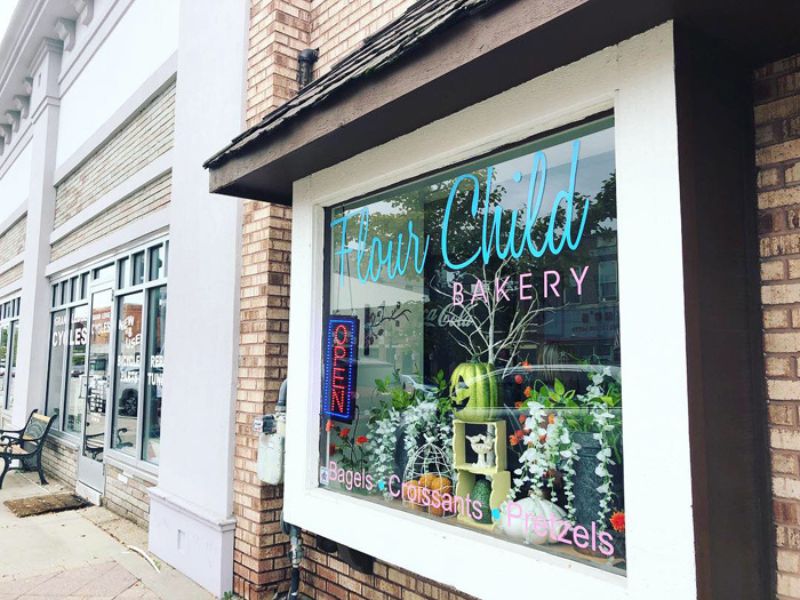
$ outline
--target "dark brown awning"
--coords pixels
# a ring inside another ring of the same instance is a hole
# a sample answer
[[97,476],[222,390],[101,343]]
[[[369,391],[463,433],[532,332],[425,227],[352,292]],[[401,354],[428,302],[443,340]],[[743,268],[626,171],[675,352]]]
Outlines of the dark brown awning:
[[342,161],[526,81],[673,18],[722,45],[733,48],[754,66],[800,49],[800,3],[795,0],[645,0],[419,0],[404,15],[366,40],[360,48],[343,59],[334,68],[231,142],[204,165],[210,170],[210,189],[215,192],[290,205],[292,182]]

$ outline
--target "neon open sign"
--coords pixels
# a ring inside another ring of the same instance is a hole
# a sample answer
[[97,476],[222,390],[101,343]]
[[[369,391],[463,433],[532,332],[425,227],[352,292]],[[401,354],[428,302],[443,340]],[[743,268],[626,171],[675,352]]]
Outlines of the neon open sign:
[[327,323],[326,340],[324,363],[323,414],[340,421],[352,422],[355,412],[355,388],[357,379],[358,337],[358,321],[357,317],[337,316],[330,316]]

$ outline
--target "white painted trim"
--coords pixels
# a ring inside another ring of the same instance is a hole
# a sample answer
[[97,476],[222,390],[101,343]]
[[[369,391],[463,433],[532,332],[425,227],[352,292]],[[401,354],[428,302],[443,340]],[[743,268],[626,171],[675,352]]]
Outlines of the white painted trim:
[[0,265],[0,275],[4,274],[9,270],[15,267],[19,264],[23,262],[24,258],[24,252],[19,253],[19,254]]
[[125,126],[154,98],[170,85],[176,76],[177,68],[177,52],[175,52],[125,101],[121,107],[86,140],[78,149],[61,164],[56,167],[54,178],[54,185],[58,186],[68,176],[83,163],[105,142]]
[[19,156],[25,149],[32,139],[32,124],[36,121],[31,114],[29,119],[25,119],[25,124],[20,132],[13,134],[11,145],[4,148],[3,158],[0,162],[0,178],[4,177],[6,173],[13,165]]
[[158,487],[148,488],[151,499],[156,499],[172,508],[172,509],[197,521],[205,526],[213,528],[221,532],[232,531],[236,523],[236,519],[232,517],[228,517],[220,519],[202,507],[189,502],[177,495],[168,492]]
[[166,173],[171,171],[173,159],[173,151],[169,150],[149,163],[97,200],[69,219],[53,231],[49,238],[49,243],[53,244],[127,198]]
[[[27,214],[27,197],[0,225],[0,236],[4,235],[8,230]],[[0,267],[0,273],[2,273],[2,267]]]
[[58,82],[61,96],[65,94],[87,66],[108,37],[127,12],[135,0],[115,0],[112,5],[102,16],[99,22],[96,21],[96,14],[87,39],[81,43],[80,47],[64,55],[70,62],[64,67],[59,75]]
[[157,211],[127,225],[95,241],[85,245],[65,256],[55,260],[49,264],[45,271],[45,275],[49,277],[60,276],[65,270],[78,268],[86,264],[101,261],[105,258],[111,256],[124,246],[135,242],[142,241],[151,236],[162,235],[167,229],[169,225],[169,206]]
[[[520,585],[531,585],[523,595],[542,597],[654,600],[691,599],[697,596],[689,437],[679,178],[672,22],[661,26],[565,66],[301,180],[294,184],[288,385],[293,399],[288,402],[286,472],[284,509],[286,521],[486,600],[520,597]],[[320,390],[321,355],[324,229],[324,208],[355,196],[363,195],[581,120],[609,107],[615,111],[615,134],[622,369],[625,386],[624,428],[627,574],[626,578],[533,548],[318,487]],[[658,344],[653,344],[653,327],[658,327]],[[669,486],[653,485],[655,478]]]

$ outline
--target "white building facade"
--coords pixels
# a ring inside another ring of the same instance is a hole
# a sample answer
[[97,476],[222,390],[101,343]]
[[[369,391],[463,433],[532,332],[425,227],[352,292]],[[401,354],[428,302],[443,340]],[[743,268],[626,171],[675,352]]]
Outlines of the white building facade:
[[241,202],[211,202],[202,160],[243,129],[248,2],[240,0],[221,3],[210,0],[36,0],[18,3],[0,50],[0,404],[3,426],[22,427],[33,409],[56,417],[45,457],[47,473],[89,499],[150,528],[150,550],[218,595],[231,589],[233,551],[232,484],[233,407],[237,370]]

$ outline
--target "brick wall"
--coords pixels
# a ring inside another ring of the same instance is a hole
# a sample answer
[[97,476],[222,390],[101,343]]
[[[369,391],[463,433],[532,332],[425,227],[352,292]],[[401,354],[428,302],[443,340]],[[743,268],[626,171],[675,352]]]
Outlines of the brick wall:
[[309,46],[309,35],[311,19],[311,0],[252,0],[251,5],[247,70],[247,95],[246,118],[248,125],[252,125],[273,109],[296,94],[296,59],[299,52]]
[[138,477],[113,465],[105,463],[105,491],[102,504],[112,512],[132,521],[141,527],[147,529],[149,521],[149,498],[147,489],[155,484]]
[[57,188],[54,227],[58,227],[152,161],[173,147],[175,82],[143,107],[130,121],[108,140],[102,144],[92,156],[65,179]]
[[66,444],[53,436],[49,436],[42,454],[42,461],[46,476],[54,479],[65,485],[69,489],[74,489],[76,484],[77,466],[77,447]]
[[26,227],[27,217],[23,216],[13,224],[4,232],[0,238],[0,265],[17,256],[23,252],[25,245]]
[[[282,504],[282,488],[262,484],[256,477],[257,436],[252,433],[252,418],[272,411],[287,366],[291,209],[265,203],[247,201],[244,207],[241,292],[239,373],[237,397],[234,472],[234,513],[237,519],[234,546],[234,593],[248,599],[272,599],[274,588],[287,588],[286,537],[280,533],[279,521]],[[247,125],[251,125],[296,93],[295,73],[297,52],[310,46],[321,49],[316,75],[323,73],[368,36],[400,14],[412,2],[408,0],[297,0],[281,1],[255,0],[251,1],[250,50],[248,54]],[[336,558],[315,550],[313,537],[306,535],[307,551],[303,566],[302,591],[316,600],[333,598],[383,600],[456,600],[468,598],[403,570],[377,562],[374,575],[367,576],[354,571]]]
[[23,269],[23,263],[21,263],[6,271],[0,275],[0,289],[16,281],[22,277]]
[[234,546],[234,592],[246,598],[272,598],[270,591],[287,580],[286,537],[280,533],[281,488],[262,484],[256,477],[256,462],[258,438],[251,430],[254,417],[273,411],[280,384],[286,375],[288,344],[288,302],[290,231],[290,210],[284,207],[250,201],[246,204],[243,225],[243,259],[241,285],[239,379],[237,394],[234,469],[234,513],[237,519]]
[[86,223],[51,246],[51,261],[62,257],[84,245],[100,238],[124,226],[165,207],[169,204],[171,196],[171,173],[166,173],[138,190],[112,207]]
[[800,381],[798,377],[800,354],[800,54],[771,64],[757,70],[755,80],[756,149],[764,339],[772,464],[772,474],[777,551],[777,581],[778,599],[800,599]]
[[412,4],[414,0],[313,0],[311,9],[312,21],[310,47],[319,48],[320,54],[315,67],[315,75],[319,76],[325,73],[337,62],[347,54],[357,48],[364,38],[371,35],[390,22],[398,17]]

